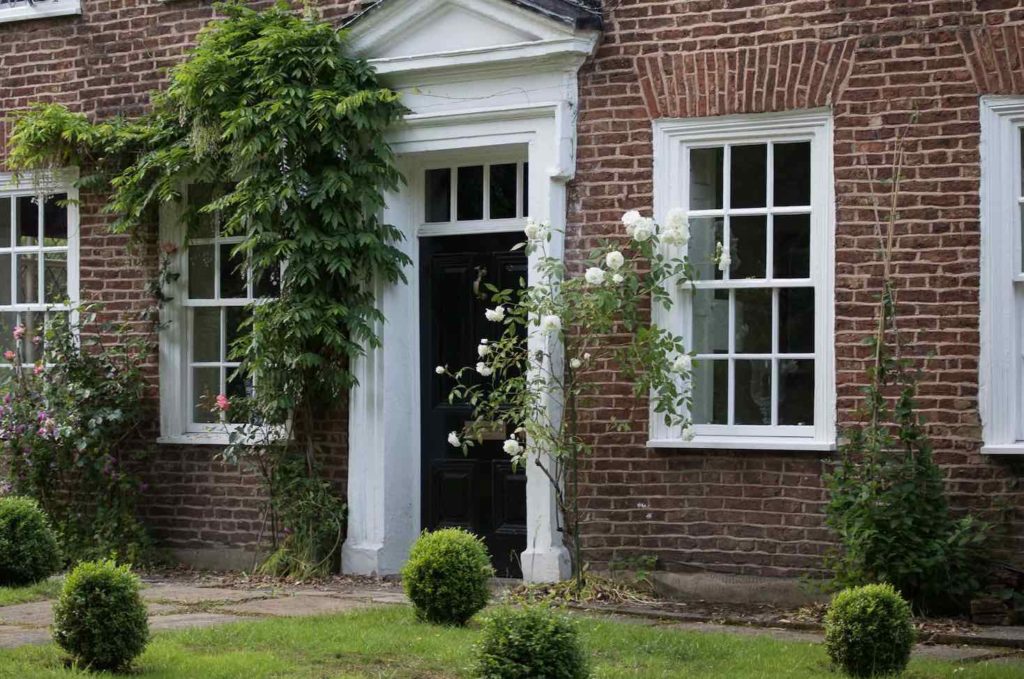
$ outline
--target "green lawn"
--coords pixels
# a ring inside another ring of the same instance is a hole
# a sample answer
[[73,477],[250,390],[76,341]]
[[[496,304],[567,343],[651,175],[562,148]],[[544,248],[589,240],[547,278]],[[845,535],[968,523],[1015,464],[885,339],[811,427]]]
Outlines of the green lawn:
[[5,606],[30,602],[40,600],[56,598],[59,594],[62,584],[62,577],[54,577],[27,587],[0,587],[0,607]]
[[[179,679],[184,677],[256,679],[294,677],[440,679],[444,677],[469,677],[474,643],[479,633],[476,624],[467,629],[440,628],[416,622],[409,608],[390,607],[331,617],[267,620],[189,631],[157,634],[130,677]],[[593,659],[595,677],[743,679],[789,677],[839,679],[829,670],[823,649],[812,644],[784,643],[769,639],[686,632],[666,628],[581,617],[581,628]],[[61,652],[53,645],[0,651],[0,677],[26,679],[43,677],[98,676],[67,669]],[[908,678],[1019,679],[1024,673],[1024,665],[954,664],[914,661]]]

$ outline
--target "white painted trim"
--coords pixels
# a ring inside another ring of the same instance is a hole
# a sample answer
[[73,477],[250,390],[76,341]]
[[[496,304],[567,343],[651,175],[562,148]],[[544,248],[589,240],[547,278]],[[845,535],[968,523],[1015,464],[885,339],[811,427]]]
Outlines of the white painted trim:
[[[812,144],[811,282],[816,281],[815,310],[815,398],[813,427],[748,427],[705,425],[694,428],[699,437],[685,442],[679,427],[667,427],[662,419],[651,412],[648,446],[653,447],[800,450],[832,450],[836,440],[834,278],[835,209],[832,148],[832,113],[826,109],[815,110],[691,119],[663,119],[653,121],[654,173],[654,210],[656,219],[663,221],[669,210],[677,206],[687,206],[689,189],[687,148],[694,146],[767,141],[810,140]],[[689,346],[690,320],[690,294],[674,285],[668,292],[673,302],[671,312],[656,304],[652,312],[652,322],[683,334]],[[669,254],[682,254],[682,250],[666,249]],[[712,282],[701,287],[716,287]]]
[[73,15],[80,15],[82,12],[80,0],[35,0],[35,4],[22,4],[12,7],[6,6],[0,1],[0,23]]
[[1020,336],[1024,313],[1020,280],[1021,272],[1020,212],[1021,160],[1020,129],[1024,124],[1024,96],[983,96],[980,101],[981,143],[980,219],[981,233],[979,407],[983,432],[983,454],[1019,454],[1024,452],[1024,432],[1021,428],[1024,417],[1022,359],[1024,340]]

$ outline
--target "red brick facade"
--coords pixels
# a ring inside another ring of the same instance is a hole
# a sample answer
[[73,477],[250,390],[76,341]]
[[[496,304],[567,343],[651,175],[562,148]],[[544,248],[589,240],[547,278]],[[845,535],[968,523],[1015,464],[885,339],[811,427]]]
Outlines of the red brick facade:
[[[1019,555],[1024,547],[1022,464],[979,455],[980,425],[977,407],[979,338],[979,94],[1024,93],[1024,0],[605,0],[605,34],[594,57],[581,69],[577,175],[570,200],[570,258],[580,256],[596,238],[612,234],[624,209],[650,210],[652,202],[652,120],[831,107],[835,123],[836,239],[836,343],[839,423],[850,422],[861,382],[880,269],[871,183],[887,176],[893,139],[911,117],[895,259],[905,337],[925,371],[921,402],[957,507],[1011,507],[1013,536],[1006,550]],[[822,524],[821,453],[647,450],[639,433],[599,438],[585,485],[586,551],[597,564],[614,557],[655,556],[668,570],[707,569],[724,572],[790,576],[818,570],[831,537]],[[7,113],[37,101],[56,101],[95,116],[138,113],[212,13],[203,0],[85,0],[83,16],[0,25],[0,112]],[[230,466],[216,463],[211,447],[162,446],[150,471],[145,516],[164,545],[179,548],[248,547],[258,538],[257,484]],[[105,300],[111,310],[131,317],[150,304],[145,287],[156,266],[155,242],[133,251],[125,238],[108,234],[97,197],[87,197],[82,210],[82,297]],[[628,387],[607,372],[608,393],[591,414],[595,421],[623,411]],[[332,475],[341,482],[346,471],[344,422],[331,433]],[[323,0],[326,15],[338,19],[359,4],[353,0]]]

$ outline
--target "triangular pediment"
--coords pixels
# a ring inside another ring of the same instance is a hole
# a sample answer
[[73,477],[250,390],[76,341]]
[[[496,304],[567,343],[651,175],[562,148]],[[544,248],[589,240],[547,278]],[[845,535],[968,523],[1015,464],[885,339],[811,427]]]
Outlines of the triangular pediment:
[[504,0],[389,0],[351,26],[352,44],[357,52],[371,59],[388,59],[474,50],[482,50],[547,41],[572,36],[572,29],[564,24],[522,9]]

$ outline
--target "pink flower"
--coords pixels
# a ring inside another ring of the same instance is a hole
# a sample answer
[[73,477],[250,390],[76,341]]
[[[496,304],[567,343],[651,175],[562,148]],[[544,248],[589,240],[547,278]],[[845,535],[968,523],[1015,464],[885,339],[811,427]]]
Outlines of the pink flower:
[[15,340],[20,340],[24,337],[26,330],[24,325],[18,324],[20,325],[15,326],[12,333]]
[[13,361],[15,358],[15,352],[11,350],[7,350],[3,355],[6,360],[9,361]]
[[36,364],[33,369],[33,374],[38,376],[44,372],[44,366],[41,364]]
[[42,337],[37,335],[32,338],[32,340],[33,344],[37,346],[41,344],[42,342]]
[[231,404],[228,398],[225,394],[219,394],[216,398],[216,405],[218,409],[222,411],[226,411],[230,409]]
[[169,241],[165,241],[160,244],[161,249],[166,255],[171,255],[178,251],[177,245],[174,243]]

